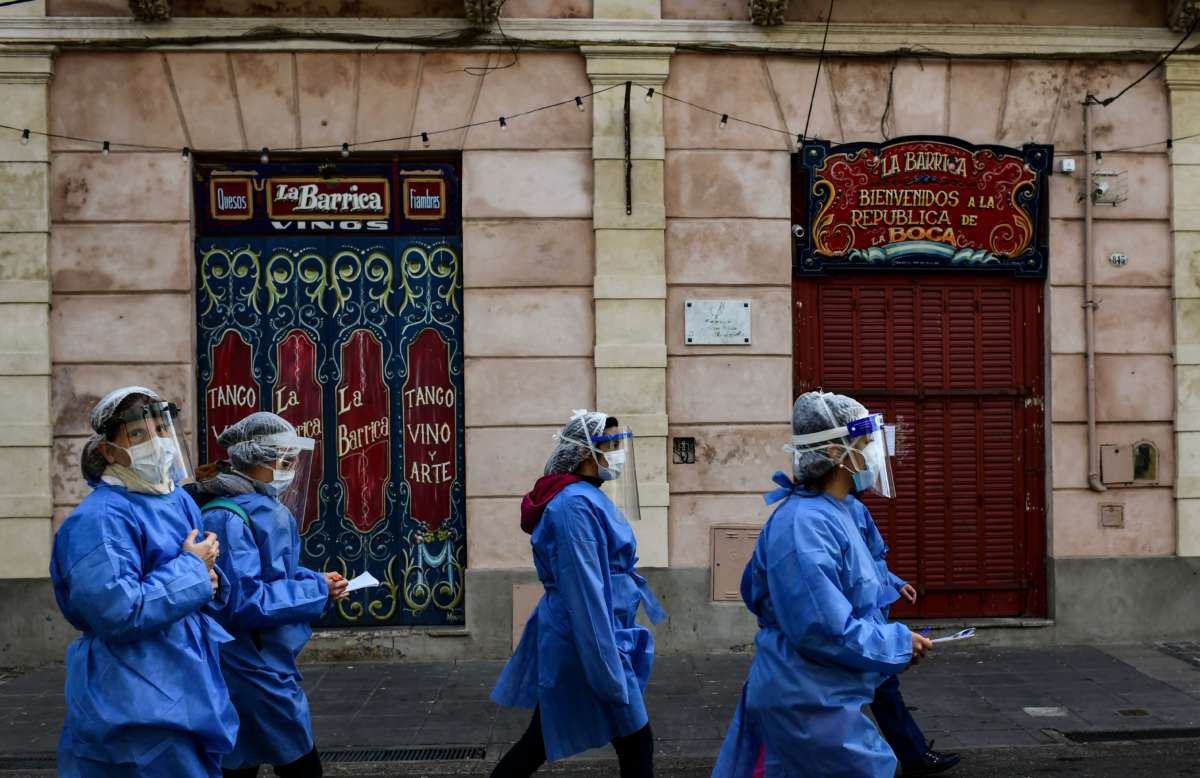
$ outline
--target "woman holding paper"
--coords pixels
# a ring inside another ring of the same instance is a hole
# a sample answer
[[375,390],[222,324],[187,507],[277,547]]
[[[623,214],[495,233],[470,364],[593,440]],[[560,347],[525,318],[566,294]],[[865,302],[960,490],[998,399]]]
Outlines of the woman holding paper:
[[299,566],[300,540],[295,516],[303,516],[308,490],[308,467],[314,446],[313,439],[299,437],[291,424],[275,414],[260,411],[229,427],[218,438],[218,443],[228,451],[232,466],[190,490],[202,509],[205,529],[216,533],[224,552],[217,563],[231,584],[228,602],[217,614],[218,621],[236,638],[221,650],[221,666],[241,723],[234,751],[223,759],[223,776],[255,776],[261,763],[273,764],[276,776],[303,778],[322,775],[321,761],[312,736],[308,701],[302,689],[295,659],[311,635],[310,623],[320,618],[330,603],[346,595],[347,581],[335,573],[321,573]]
[[891,594],[851,513],[855,495],[871,489],[888,498],[895,494],[882,416],[869,413],[860,403],[846,396],[809,391],[795,401],[792,418],[793,475],[775,474],[779,488],[766,495],[767,504],[782,502],[763,529],[741,582],[741,596],[759,624],[755,655],[713,777],[749,778],[762,754],[762,768],[767,776],[860,776],[864,778],[892,778],[898,765],[894,753],[862,711],[882,681],[923,658],[932,642],[901,624],[888,624],[879,608]]

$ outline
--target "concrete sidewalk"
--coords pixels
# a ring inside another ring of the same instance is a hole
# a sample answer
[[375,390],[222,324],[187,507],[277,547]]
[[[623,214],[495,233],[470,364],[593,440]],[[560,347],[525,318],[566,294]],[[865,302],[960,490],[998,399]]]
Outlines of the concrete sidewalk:
[[[903,676],[902,689],[915,716],[939,750],[1102,742],[1150,738],[1200,736],[1200,644],[1168,644],[1104,647],[999,648],[965,645],[943,649],[931,660]],[[486,699],[502,666],[501,662],[411,663],[308,664],[304,668],[318,743],[332,765],[361,761],[468,759],[482,773],[525,730],[529,711],[500,709]],[[750,662],[749,656],[670,656],[657,659],[647,697],[660,760],[694,763],[716,757]],[[0,768],[49,768],[64,713],[61,669],[46,669],[0,679]],[[577,758],[604,759],[613,757],[607,748]],[[436,749],[422,754],[412,750],[421,746]]]

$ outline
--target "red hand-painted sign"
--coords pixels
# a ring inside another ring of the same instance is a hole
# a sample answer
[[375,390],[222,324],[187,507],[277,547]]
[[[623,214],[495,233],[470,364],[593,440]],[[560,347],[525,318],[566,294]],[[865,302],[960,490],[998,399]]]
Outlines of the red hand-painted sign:
[[853,265],[930,264],[981,266],[1020,263],[1024,272],[1040,265],[1039,209],[1042,180],[1051,157],[1047,147],[1029,147],[1024,150],[974,146],[936,139],[903,139],[882,144],[810,145],[803,149],[802,162],[808,181],[802,195],[810,214],[809,230],[799,245],[802,271],[840,263]]
[[345,490],[345,517],[360,531],[367,532],[386,517],[386,487],[390,474],[390,398],[383,376],[383,348],[378,338],[370,331],[357,329],[343,345],[341,351],[342,377],[336,388],[338,474]]
[[231,329],[226,331],[211,353],[212,374],[205,388],[207,456],[211,462],[227,456],[227,452],[217,442],[217,437],[226,427],[259,410],[260,388],[252,373],[253,360],[251,347],[237,331]]
[[410,345],[408,351],[408,377],[403,389],[403,420],[405,476],[411,495],[410,516],[434,531],[449,519],[453,485],[456,478],[456,407],[458,399],[450,376],[449,345],[434,329],[424,329]]
[[308,334],[294,329],[277,346],[277,378],[274,386],[273,403],[274,411],[294,425],[300,436],[312,438],[317,442],[314,448],[304,515],[296,518],[300,521],[300,534],[305,534],[319,516],[319,501],[317,493],[323,477],[323,447],[322,392],[317,377],[316,345]]

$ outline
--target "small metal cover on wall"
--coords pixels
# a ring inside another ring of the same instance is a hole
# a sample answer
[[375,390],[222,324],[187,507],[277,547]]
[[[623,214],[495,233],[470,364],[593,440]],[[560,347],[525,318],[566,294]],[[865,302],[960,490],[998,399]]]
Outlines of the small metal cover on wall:
[[725,300],[686,300],[685,305],[685,340],[687,345],[747,345],[751,343],[751,300],[741,300],[727,299]]
[[758,538],[761,533],[761,527],[757,525],[719,525],[712,528],[710,569],[711,573],[713,601],[740,601],[740,582],[744,569],[752,554]]

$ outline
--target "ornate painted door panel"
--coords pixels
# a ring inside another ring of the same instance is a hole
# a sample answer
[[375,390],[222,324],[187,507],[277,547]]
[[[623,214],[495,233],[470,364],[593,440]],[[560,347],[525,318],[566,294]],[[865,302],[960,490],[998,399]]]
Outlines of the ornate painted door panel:
[[461,268],[461,239],[456,235],[328,237],[202,237],[197,240],[197,291],[199,382],[202,462],[224,457],[214,437],[227,424],[255,410],[274,410],[320,442],[307,515],[300,517],[303,563],[316,569],[335,570],[349,577],[369,570],[383,585],[354,593],[325,619],[330,626],[463,624],[463,572],[466,566]]

